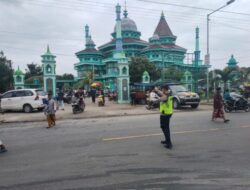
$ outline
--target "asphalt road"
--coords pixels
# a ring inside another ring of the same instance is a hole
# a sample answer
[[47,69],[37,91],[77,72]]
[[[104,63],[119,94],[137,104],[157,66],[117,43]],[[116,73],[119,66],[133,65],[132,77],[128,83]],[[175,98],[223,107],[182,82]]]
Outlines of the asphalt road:
[[250,189],[250,154],[249,150],[250,140],[250,114],[242,112],[227,114],[231,121],[227,125],[220,121],[216,122],[210,122],[211,113],[207,111],[189,112],[176,113],[171,120],[172,129],[172,139],[174,147],[172,150],[165,149],[160,143],[162,137],[159,125],[159,115],[117,117],[111,118],[58,121],[56,128],[46,129],[46,123],[0,124],[0,137],[6,144],[9,150],[6,154],[0,154],[0,190],[68,190],[72,189],[77,190],[87,189],[91,190],[134,189],[144,189],[193,190],[245,190]]

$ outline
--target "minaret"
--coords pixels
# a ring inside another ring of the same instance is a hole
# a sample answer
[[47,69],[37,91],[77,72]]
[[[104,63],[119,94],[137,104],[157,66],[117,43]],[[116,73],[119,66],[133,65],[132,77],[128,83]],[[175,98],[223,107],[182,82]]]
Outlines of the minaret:
[[198,66],[200,61],[200,56],[199,41],[199,29],[200,28],[196,27],[196,38],[195,42],[196,40],[195,47],[195,52],[194,53],[195,57],[195,61],[194,62],[196,66]]
[[89,30],[89,26],[87,24],[85,27],[85,43],[86,49],[95,49],[95,44],[91,37]]
[[18,68],[15,72],[14,75],[14,83],[15,89],[24,89],[24,76],[25,76],[23,72],[20,70],[19,65]]
[[44,91],[47,92],[52,92],[54,97],[56,94],[56,62],[55,60],[56,56],[55,56],[50,52],[49,45],[47,46],[47,50],[45,54],[41,55],[42,59],[43,76],[44,82]]
[[121,6],[118,4],[117,3],[116,10],[116,44],[115,57],[121,58],[121,56],[125,58],[125,55],[123,51],[122,35],[121,26],[121,16],[120,18],[121,10]]
[[116,49],[113,57],[117,62],[118,75],[117,78],[117,84],[116,84],[118,92],[118,103],[129,103],[129,97],[130,92],[129,87],[129,65],[128,60],[125,55],[123,48],[122,36],[121,25],[121,16],[120,18],[121,10],[121,6],[118,4],[117,3],[116,10]]

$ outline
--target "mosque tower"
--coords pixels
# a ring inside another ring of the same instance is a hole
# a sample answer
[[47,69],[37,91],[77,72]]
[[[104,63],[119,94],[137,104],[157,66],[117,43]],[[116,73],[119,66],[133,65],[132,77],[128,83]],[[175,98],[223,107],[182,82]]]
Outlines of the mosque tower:
[[117,62],[118,74],[117,81],[118,99],[118,103],[129,103],[129,93],[130,95],[129,88],[129,65],[128,60],[125,55],[125,53],[123,49],[122,35],[121,18],[120,16],[121,12],[121,6],[118,4],[117,3],[116,10],[116,48],[113,56],[114,58]]
[[54,97],[56,94],[56,59],[55,61],[56,56],[55,56],[50,52],[49,45],[47,46],[47,50],[45,54],[41,55],[42,59],[43,76],[44,82],[44,91],[47,92],[51,91]]

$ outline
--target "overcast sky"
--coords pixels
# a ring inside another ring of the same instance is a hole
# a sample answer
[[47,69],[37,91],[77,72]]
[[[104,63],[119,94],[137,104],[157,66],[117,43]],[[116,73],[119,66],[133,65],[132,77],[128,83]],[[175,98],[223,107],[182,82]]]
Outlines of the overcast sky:
[[[14,67],[20,66],[21,70],[25,70],[27,64],[33,62],[41,64],[41,59],[40,55],[44,53],[48,43],[52,52],[57,56],[57,74],[72,73],[75,75],[74,64],[78,61],[75,55],[75,53],[85,48],[84,27],[87,23],[90,27],[90,31],[93,39],[98,47],[111,39],[110,33],[113,32],[115,23],[115,5],[119,2],[124,10],[124,0],[0,0],[0,50],[3,50],[6,56],[14,62]],[[206,52],[206,14],[212,11],[174,6],[165,4],[149,3],[138,0],[127,0],[128,17],[135,21],[138,29],[142,34],[141,39],[146,40],[151,37],[160,18],[161,11],[164,11],[165,17],[174,35],[178,36],[176,44],[185,48],[190,52],[194,52],[195,40],[195,27],[200,26],[200,45],[203,59]],[[223,12],[216,12],[211,17],[210,48],[212,68],[224,68],[231,54],[234,54],[240,66],[250,66],[250,0],[237,0],[233,3],[222,10],[227,11],[247,14],[235,14]],[[151,0],[151,1],[177,4],[210,9],[216,9],[225,4],[228,0]]]

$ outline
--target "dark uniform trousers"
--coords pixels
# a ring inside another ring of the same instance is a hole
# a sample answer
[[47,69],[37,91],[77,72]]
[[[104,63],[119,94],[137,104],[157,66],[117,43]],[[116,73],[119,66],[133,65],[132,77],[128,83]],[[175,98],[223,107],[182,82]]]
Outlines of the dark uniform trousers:
[[170,130],[169,126],[170,122],[170,119],[172,115],[162,115],[164,114],[160,115],[160,125],[165,137],[166,143],[166,144],[170,144],[168,145],[172,144],[170,134]]

